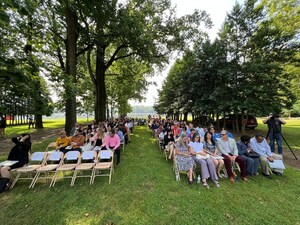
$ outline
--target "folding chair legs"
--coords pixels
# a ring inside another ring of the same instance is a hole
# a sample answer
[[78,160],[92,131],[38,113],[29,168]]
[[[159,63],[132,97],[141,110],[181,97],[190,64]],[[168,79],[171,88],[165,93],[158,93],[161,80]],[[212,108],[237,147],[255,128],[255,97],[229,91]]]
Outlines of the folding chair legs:
[[91,180],[90,181],[92,185],[94,182],[96,170],[94,169],[93,168],[92,175]]
[[53,186],[55,185],[58,174],[58,171],[56,171],[49,186],[49,188],[51,187],[55,187]]
[[71,185],[69,186],[74,186],[75,180],[76,180],[77,170],[74,170],[73,177],[72,175]]
[[22,173],[18,173],[14,180],[13,181],[12,186],[11,184],[10,189],[12,189],[18,180],[21,174]]
[[29,188],[33,188],[35,184],[38,179],[39,176],[41,172],[37,172],[30,185]]

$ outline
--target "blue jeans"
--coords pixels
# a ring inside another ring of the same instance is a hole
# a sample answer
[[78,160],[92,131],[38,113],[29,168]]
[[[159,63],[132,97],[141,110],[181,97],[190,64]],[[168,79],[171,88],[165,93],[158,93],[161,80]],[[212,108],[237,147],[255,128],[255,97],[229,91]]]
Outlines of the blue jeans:
[[274,153],[275,151],[275,141],[276,141],[278,148],[278,154],[282,154],[282,138],[280,133],[275,133],[271,135],[270,134],[269,140],[270,140],[269,144],[272,152]]
[[258,171],[259,159],[260,158],[253,158],[245,156],[246,155],[241,155],[241,156],[246,162],[246,170],[249,175],[256,175]]

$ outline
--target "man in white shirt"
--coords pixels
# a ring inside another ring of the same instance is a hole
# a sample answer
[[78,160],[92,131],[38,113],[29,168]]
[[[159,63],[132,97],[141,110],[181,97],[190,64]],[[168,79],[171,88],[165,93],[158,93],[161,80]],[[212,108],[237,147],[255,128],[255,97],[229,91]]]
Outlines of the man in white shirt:
[[[256,135],[256,136],[250,139],[250,144],[249,144],[251,149],[260,155],[260,161],[263,173],[263,175],[268,177],[270,176],[269,167],[268,168],[269,162],[273,162],[275,160],[282,160],[282,156],[271,152],[271,149],[263,135],[259,134]],[[282,175],[283,171],[282,169],[274,169],[274,173],[278,175]]]

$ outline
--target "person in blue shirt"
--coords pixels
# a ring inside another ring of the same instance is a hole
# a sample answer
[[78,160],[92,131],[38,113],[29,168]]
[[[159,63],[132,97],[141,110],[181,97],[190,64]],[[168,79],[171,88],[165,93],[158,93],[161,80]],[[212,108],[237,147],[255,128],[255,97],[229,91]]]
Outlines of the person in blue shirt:
[[246,162],[246,171],[248,175],[256,175],[258,170],[259,160],[259,158],[254,158],[247,156],[247,153],[253,151],[249,146],[250,140],[250,136],[246,135],[241,135],[240,140],[241,141],[237,142],[238,153]]
[[124,136],[122,131],[120,130],[118,129],[120,128],[116,128],[117,134],[119,137],[121,142],[125,141],[124,140]]

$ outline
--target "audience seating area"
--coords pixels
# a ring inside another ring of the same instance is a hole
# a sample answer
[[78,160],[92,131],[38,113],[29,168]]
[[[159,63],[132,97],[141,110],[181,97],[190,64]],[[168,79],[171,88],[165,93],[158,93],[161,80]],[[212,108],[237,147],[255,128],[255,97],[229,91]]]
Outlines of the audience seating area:
[[[59,151],[47,151],[49,146],[48,145],[45,152],[34,152],[30,157],[30,162],[26,165],[11,171],[14,177],[10,189],[12,189],[19,180],[32,180],[28,188],[33,188],[36,184],[38,180],[44,179],[46,182],[50,181],[49,187],[54,187],[58,180],[66,178],[72,179],[70,185],[74,187],[76,179],[85,177],[89,178],[89,183],[90,185],[94,183],[96,177],[103,176],[101,177],[107,176],[109,185],[111,183],[112,175],[114,171],[114,154],[112,150],[94,150],[87,146],[82,149],[86,149],[81,153],[78,151],[70,151],[65,154]],[[123,145],[122,149],[125,149],[125,145]],[[108,171],[105,173],[102,171]]]
[[[171,160],[174,174],[177,181],[181,180],[180,179],[180,175],[183,174],[187,175],[189,171],[180,171],[178,168],[176,157],[175,144],[180,136],[180,133],[174,137],[175,143],[172,143],[171,146],[164,142],[164,138],[163,138],[166,134],[168,130],[175,134],[175,126],[180,126],[179,130],[184,131],[188,129],[186,124],[183,123],[171,122],[168,120],[161,121],[160,119],[156,118],[149,118],[148,125],[151,132],[151,136],[154,136],[159,150],[161,150],[166,161]],[[234,177],[238,177],[241,172],[241,168],[237,162],[232,162],[232,170]],[[193,176],[194,180],[196,178],[196,174],[199,174],[199,171],[201,171],[201,168],[196,168],[201,166],[197,165],[194,169]],[[221,171],[221,177],[227,178],[228,176],[227,172],[224,165]],[[272,171],[269,166],[269,173],[272,174]],[[221,137],[221,135],[216,134],[216,137]],[[196,127],[195,131],[199,133],[199,129],[198,131]],[[205,127],[203,131],[206,131]],[[165,135],[161,135],[162,132]],[[229,135],[233,137],[232,134]]]

